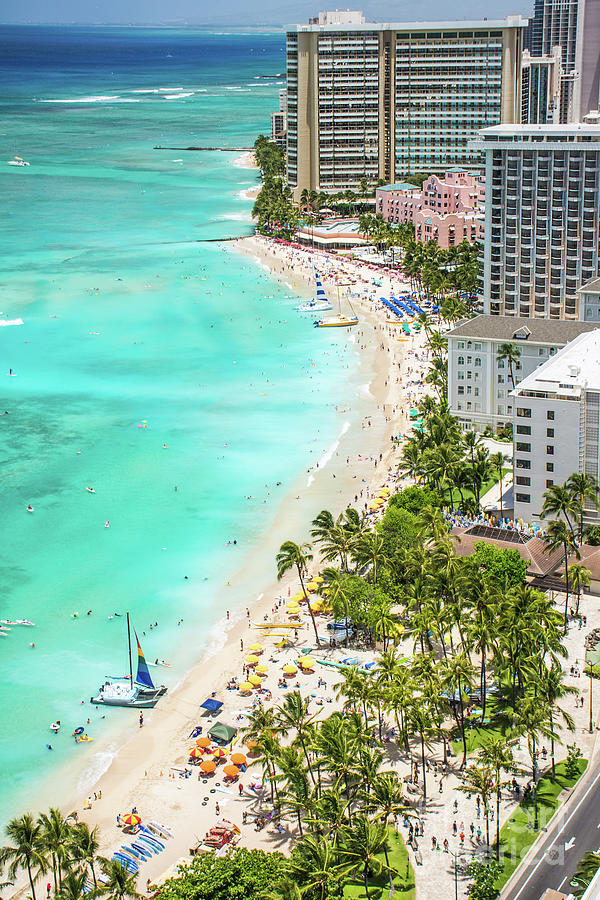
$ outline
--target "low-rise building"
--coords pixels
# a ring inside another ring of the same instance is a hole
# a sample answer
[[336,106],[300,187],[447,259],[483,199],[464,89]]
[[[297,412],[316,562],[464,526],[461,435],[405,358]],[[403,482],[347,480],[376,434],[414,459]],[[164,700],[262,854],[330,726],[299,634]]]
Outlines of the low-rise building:
[[[544,492],[554,484],[561,484],[573,473],[584,473],[600,481],[600,327],[590,332],[581,334],[521,381],[511,395],[514,412],[513,462],[514,466],[514,517],[528,522],[539,520],[544,500]],[[599,522],[599,511],[591,505],[585,509],[586,522]]]
[[[488,424],[495,430],[513,421],[514,401],[511,395],[512,389],[571,341],[583,334],[598,328],[597,324],[591,323],[480,315],[463,322],[447,333],[448,345],[448,401],[451,413],[458,419],[464,429],[483,430]],[[511,367],[508,361],[497,358],[502,344],[513,344],[520,349],[519,361]]]
[[296,239],[301,244],[322,249],[337,250],[351,249],[369,244],[369,240],[360,234],[358,220],[351,218],[329,218],[318,224],[308,223],[301,225],[297,232]]
[[470,174],[464,170],[456,168],[448,171],[442,176],[430,175],[423,184],[422,190],[410,183],[404,182],[381,187],[376,189],[376,212],[382,215],[385,220],[395,224],[410,222],[414,224],[416,239],[422,242],[433,240],[445,249],[459,244],[464,240],[471,242],[483,240],[484,228],[485,180],[483,176]]

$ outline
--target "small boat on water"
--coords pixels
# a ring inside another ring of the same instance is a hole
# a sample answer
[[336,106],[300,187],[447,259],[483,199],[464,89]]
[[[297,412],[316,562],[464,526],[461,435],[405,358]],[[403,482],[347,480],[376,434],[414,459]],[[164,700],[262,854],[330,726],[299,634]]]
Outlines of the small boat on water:
[[156,687],[153,682],[137,635],[134,629],[134,633],[137,647],[137,672],[134,680],[133,673],[131,643],[131,634],[129,613],[127,613],[127,627],[129,662],[129,675],[106,680],[100,688],[97,697],[90,697],[90,702],[95,705],[100,704],[110,706],[128,707],[141,709],[154,707],[160,697],[167,693],[167,688],[163,685]]
[[30,163],[18,156],[14,156],[14,158],[8,161],[8,165],[18,167],[23,167],[30,166]]
[[87,486],[86,489],[89,493],[95,494],[95,489],[89,486]]
[[12,620],[6,619],[0,620],[0,625],[5,626],[14,626],[18,625],[23,626],[34,627],[35,623],[29,620],[25,619]]
[[333,308],[326,295],[318,274],[315,269],[316,291],[316,296],[311,300],[296,307],[299,311],[306,312],[317,312],[331,310]]
[[338,296],[338,314],[336,315],[325,317],[314,322],[314,327],[322,328],[329,327],[350,327],[358,324],[358,318],[356,315],[348,316],[342,314],[341,305],[341,300],[339,290],[340,286],[338,282],[337,286]]

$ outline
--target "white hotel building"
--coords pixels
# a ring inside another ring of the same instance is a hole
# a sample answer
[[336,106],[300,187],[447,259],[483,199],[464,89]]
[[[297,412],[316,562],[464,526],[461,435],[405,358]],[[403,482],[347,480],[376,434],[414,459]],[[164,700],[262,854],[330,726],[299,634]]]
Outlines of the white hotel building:
[[[600,481],[600,328],[588,333],[583,333],[523,380],[512,393],[512,402],[515,408],[513,457],[514,469],[514,516],[525,521],[539,520],[544,493],[552,484],[562,484],[572,473],[585,473]],[[586,510],[587,522],[597,522],[600,517],[598,510],[590,508]]]
[[599,324],[496,316],[479,315],[462,323],[446,334],[448,341],[448,400],[451,414],[458,419],[463,429],[483,430],[488,424],[494,429],[513,421],[514,401],[511,392],[513,387],[508,363],[497,358],[501,344],[511,343],[520,348],[520,362],[513,370],[515,385],[531,374],[569,342],[584,333],[597,329]]

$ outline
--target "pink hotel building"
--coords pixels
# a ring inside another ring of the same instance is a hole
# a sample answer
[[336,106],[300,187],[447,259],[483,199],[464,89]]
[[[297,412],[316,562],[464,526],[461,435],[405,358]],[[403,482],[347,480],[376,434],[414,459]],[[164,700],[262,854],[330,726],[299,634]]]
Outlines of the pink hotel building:
[[379,187],[376,191],[376,212],[382,215],[385,220],[395,224],[411,222],[415,225],[415,238],[423,243],[434,239],[444,250],[465,240],[471,242],[483,240],[484,228],[485,177],[471,174],[459,169],[451,169],[441,177],[430,175],[421,189],[407,182]]

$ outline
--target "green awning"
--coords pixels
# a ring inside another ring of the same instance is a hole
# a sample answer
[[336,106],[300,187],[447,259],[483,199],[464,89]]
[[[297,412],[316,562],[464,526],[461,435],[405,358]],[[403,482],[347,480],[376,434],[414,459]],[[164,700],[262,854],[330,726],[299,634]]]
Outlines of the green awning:
[[208,731],[208,735],[211,739],[223,742],[228,743],[236,736],[237,730],[235,727],[227,725],[223,723],[217,723]]

